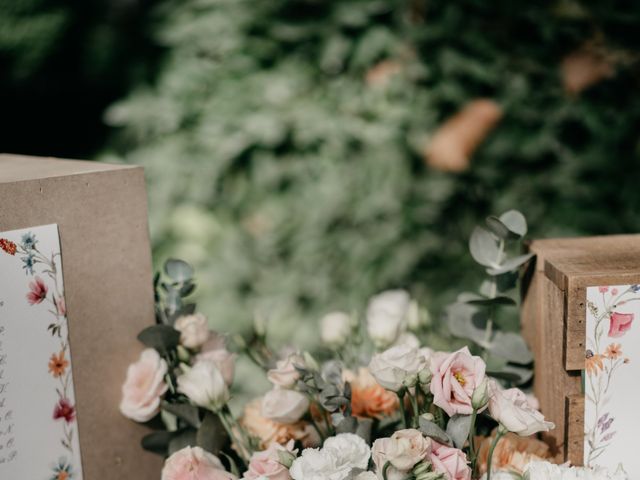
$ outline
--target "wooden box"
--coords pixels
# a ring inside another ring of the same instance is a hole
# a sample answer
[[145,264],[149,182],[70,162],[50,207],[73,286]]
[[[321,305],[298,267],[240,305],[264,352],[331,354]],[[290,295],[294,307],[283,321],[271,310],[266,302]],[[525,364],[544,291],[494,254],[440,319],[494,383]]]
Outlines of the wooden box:
[[147,480],[157,479],[161,468],[161,459],[142,450],[139,442],[146,429],[123,417],[118,410],[122,385],[128,364],[137,359],[142,347],[136,340],[137,332],[154,322],[151,256],[149,242],[146,194],[143,171],[140,167],[0,154],[0,232],[57,223],[62,255],[66,303],[69,326],[80,444],[84,480],[98,480],[106,477],[113,478]]
[[[556,424],[556,429],[548,433],[546,439],[552,443],[558,461],[570,461],[578,466],[584,463],[585,433],[585,399],[583,382],[586,353],[587,287],[614,285],[631,285],[640,283],[640,235],[612,236],[540,240],[534,241],[529,245],[530,251],[536,254],[524,281],[522,320],[523,334],[534,353],[535,363],[534,392],[540,402],[541,409],[547,418]],[[617,419],[619,427],[624,420]]]

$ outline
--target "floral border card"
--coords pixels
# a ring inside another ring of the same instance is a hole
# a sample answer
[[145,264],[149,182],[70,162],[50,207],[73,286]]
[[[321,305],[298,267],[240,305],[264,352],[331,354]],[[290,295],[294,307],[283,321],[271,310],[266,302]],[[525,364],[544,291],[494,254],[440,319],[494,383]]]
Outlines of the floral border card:
[[585,404],[585,435],[584,460],[586,465],[614,468],[622,466],[631,478],[640,478],[640,457],[636,452],[638,427],[640,423],[640,411],[638,404],[640,369],[640,328],[634,322],[640,315],[640,285],[591,286],[587,288],[586,325]]
[[9,478],[35,480],[82,480],[82,473],[69,342],[59,237],[57,225],[47,225],[0,233],[0,478]]

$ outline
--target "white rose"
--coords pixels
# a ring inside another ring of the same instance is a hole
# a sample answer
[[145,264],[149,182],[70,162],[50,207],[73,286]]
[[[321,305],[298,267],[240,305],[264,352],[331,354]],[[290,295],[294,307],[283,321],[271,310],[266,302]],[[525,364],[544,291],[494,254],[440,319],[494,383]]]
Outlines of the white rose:
[[424,437],[420,431],[413,429],[403,429],[395,432],[391,437],[377,439],[374,443],[372,449],[372,456],[378,472],[382,471],[385,465],[389,462],[393,468],[390,473],[397,477],[396,473],[407,473],[418,463],[425,459],[431,452],[431,440]]
[[400,335],[394,344],[395,345],[403,345],[401,344],[407,345],[413,348],[420,349],[420,342],[418,338],[414,334],[409,332],[405,332]]
[[367,309],[367,328],[369,336],[375,345],[379,348],[384,348],[393,344],[406,329],[407,316],[409,311],[410,301],[410,296],[405,290],[388,290],[372,297],[369,301]]
[[141,354],[139,360],[128,367],[125,382],[122,387],[122,400],[120,406],[121,413],[130,419],[140,422],[145,422],[151,419],[159,412],[161,398],[168,389],[164,379],[168,369],[166,361],[162,359],[156,350],[150,348],[144,350]]
[[192,315],[182,316],[177,319],[173,327],[180,332],[180,341],[183,346],[192,349],[200,348],[209,338],[209,330],[207,318],[203,315],[199,313]]
[[334,347],[339,347],[345,344],[352,330],[352,320],[350,316],[343,312],[333,312],[326,315],[322,318],[320,324],[321,338],[324,344]]
[[304,365],[304,360],[299,354],[291,354],[286,358],[277,362],[276,364],[276,368],[268,371],[267,376],[270,382],[276,386],[284,388],[291,388],[295,386],[301,375],[295,367]]
[[209,360],[214,362],[221,373],[228,387],[233,383],[236,355],[229,352],[226,348],[222,336],[212,331],[209,338],[202,346],[201,352],[196,357],[196,361],[203,360]]
[[185,373],[179,376],[177,380],[178,387],[178,391],[184,394],[196,405],[216,411],[220,410],[228,401],[230,397],[226,383],[222,374],[213,361],[209,360],[199,360]]
[[294,480],[346,480],[350,478],[352,469],[346,465],[338,465],[337,460],[331,450],[319,449],[305,449],[300,457],[294,460],[289,472],[291,476]]
[[489,384],[489,411],[492,417],[501,424],[508,430],[522,436],[528,436],[541,431],[548,431],[556,427],[554,424],[545,420],[543,415],[528,404],[526,396],[522,391],[516,388],[504,390],[492,379]]
[[300,419],[309,408],[309,402],[306,396],[294,390],[281,389],[276,387],[263,396],[262,405],[262,416],[279,423],[289,424],[294,423]]
[[332,452],[338,466],[347,466],[352,469],[356,469],[363,470],[367,468],[371,454],[371,450],[367,443],[360,436],[350,433],[342,433],[335,436],[328,438],[323,445],[323,449]]
[[427,367],[426,357],[417,349],[405,344],[401,344],[393,347],[379,354],[374,355],[369,365],[369,370],[378,383],[386,389],[396,392],[400,390],[403,386],[403,382],[411,376],[417,376],[419,372]]

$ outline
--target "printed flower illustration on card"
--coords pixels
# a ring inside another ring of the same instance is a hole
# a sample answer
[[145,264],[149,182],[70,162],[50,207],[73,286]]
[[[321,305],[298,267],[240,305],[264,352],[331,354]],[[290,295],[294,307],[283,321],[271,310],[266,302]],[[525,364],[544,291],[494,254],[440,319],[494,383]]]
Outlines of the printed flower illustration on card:
[[629,286],[611,286],[589,287],[587,291],[587,346],[585,360],[585,465],[594,466],[601,464],[604,459],[607,464],[614,453],[620,449],[616,439],[620,420],[626,416],[616,396],[624,395],[619,379],[621,370],[627,367],[631,360],[625,352],[633,352],[632,342],[626,340],[635,327],[636,315],[640,315],[640,290],[636,284]]

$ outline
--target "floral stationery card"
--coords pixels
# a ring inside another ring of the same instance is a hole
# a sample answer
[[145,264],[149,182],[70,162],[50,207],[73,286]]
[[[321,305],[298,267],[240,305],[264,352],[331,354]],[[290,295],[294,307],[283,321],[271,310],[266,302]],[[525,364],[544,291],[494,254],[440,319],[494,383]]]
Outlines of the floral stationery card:
[[585,391],[585,447],[584,454],[585,464],[591,466],[603,466],[615,469],[621,465],[631,478],[640,478],[640,455],[636,454],[640,411],[638,405],[640,370],[640,325],[636,324],[640,316],[640,285],[617,285],[587,288]]
[[0,232],[0,478],[27,480],[82,480],[82,474],[67,322],[59,238],[57,225],[45,225],[16,231]]

